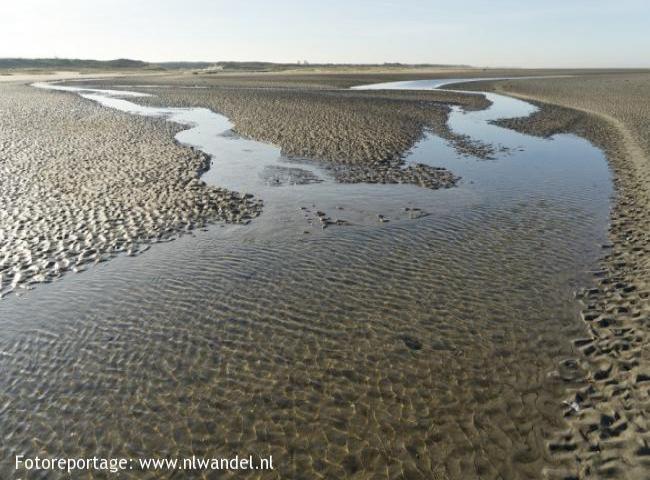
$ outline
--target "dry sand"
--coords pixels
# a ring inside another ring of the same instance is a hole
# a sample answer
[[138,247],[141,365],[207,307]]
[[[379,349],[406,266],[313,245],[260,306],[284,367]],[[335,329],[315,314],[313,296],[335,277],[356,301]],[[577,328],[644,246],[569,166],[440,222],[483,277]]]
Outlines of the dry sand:
[[601,269],[595,273],[595,287],[580,293],[584,305],[583,316],[591,334],[590,338],[576,339],[575,344],[584,354],[585,366],[590,373],[586,382],[569,401],[578,403],[579,411],[567,410],[570,428],[560,434],[561,448],[556,454],[570,458],[575,467],[568,472],[555,472],[559,478],[607,478],[638,479],[647,478],[650,469],[650,261],[650,74],[629,74],[572,78],[510,81],[460,85],[455,87],[495,91],[538,102],[542,110],[530,118],[502,121],[498,123],[530,134],[549,136],[558,133],[577,133],[605,149],[615,175],[617,198],[611,216],[610,235],[611,245],[606,245]]
[[[158,74],[167,81],[208,86],[219,86],[265,88],[330,89],[335,88],[346,89],[356,85],[411,80],[425,80],[447,78],[517,77],[549,75],[596,75],[604,73],[602,69],[523,69],[439,68],[375,69],[351,69],[331,67],[318,70],[282,71],[267,73],[263,72],[255,73],[227,72],[211,74],[196,72],[173,72]],[[629,70],[623,70],[619,72],[629,72]],[[611,73],[616,71],[606,70]]]
[[207,157],[175,143],[172,137],[178,128],[162,120],[140,118],[106,109],[74,95],[49,92],[22,85],[6,83],[0,86],[0,167],[0,271],[0,295],[60,276],[65,270],[82,268],[83,264],[103,261],[120,252],[135,253],[144,243],[169,239],[178,233],[202,226],[213,219],[244,223],[259,213],[261,206],[258,202],[231,192],[206,186],[197,176],[208,165]]
[[0,70],[0,82],[13,82],[11,83],[22,82],[51,81],[55,81],[75,79],[83,79],[109,77],[113,78],[121,76],[125,74],[113,72],[96,72],[58,71],[43,70],[38,72],[31,70]]

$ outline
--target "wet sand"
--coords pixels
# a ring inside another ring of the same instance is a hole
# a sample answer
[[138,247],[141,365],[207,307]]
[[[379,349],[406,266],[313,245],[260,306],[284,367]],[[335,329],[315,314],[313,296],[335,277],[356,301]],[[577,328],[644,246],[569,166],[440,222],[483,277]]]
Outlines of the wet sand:
[[581,478],[614,478],[637,479],[646,478],[650,468],[650,335],[650,157],[650,74],[620,74],[578,78],[510,81],[458,85],[454,88],[501,92],[537,102],[541,110],[530,118],[502,121],[498,124],[533,135],[548,136],[562,132],[575,133],[587,138],[606,152],[615,175],[617,195],[611,215],[610,244],[603,246],[604,255],[601,267],[594,275],[594,286],[579,294],[584,305],[582,316],[588,326],[590,336],[574,341],[584,355],[581,361],[589,373],[585,383],[568,400],[579,405],[580,411],[567,410],[570,427],[559,436],[564,446],[559,453],[577,464],[568,473],[557,472],[558,477],[565,478],[569,473]]
[[5,83],[0,86],[0,109],[4,113],[0,119],[0,169],[3,180],[0,189],[0,296],[60,277],[66,271],[83,269],[85,264],[102,262],[121,252],[135,254],[148,243],[172,239],[177,233],[204,226],[211,221],[245,222],[259,214],[261,207],[259,201],[217,188],[207,187],[197,176],[210,165],[207,156],[175,144],[172,137],[180,128],[162,120],[137,118],[113,112],[75,96],[48,92],[27,86]]

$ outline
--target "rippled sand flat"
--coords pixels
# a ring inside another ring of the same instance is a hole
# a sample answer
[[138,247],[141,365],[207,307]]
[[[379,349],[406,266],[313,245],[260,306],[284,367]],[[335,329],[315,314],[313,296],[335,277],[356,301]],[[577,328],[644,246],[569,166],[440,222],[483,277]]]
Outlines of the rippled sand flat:
[[120,252],[136,253],[142,244],[166,239],[181,231],[201,227],[209,220],[245,221],[259,214],[260,205],[255,201],[224,190],[205,186],[197,177],[209,164],[207,157],[175,144],[172,136],[179,128],[161,120],[139,118],[110,111],[74,95],[52,93],[26,86],[5,83],[0,86],[0,176],[0,295],[37,283],[47,282],[68,270],[81,268],[88,263],[103,261]]

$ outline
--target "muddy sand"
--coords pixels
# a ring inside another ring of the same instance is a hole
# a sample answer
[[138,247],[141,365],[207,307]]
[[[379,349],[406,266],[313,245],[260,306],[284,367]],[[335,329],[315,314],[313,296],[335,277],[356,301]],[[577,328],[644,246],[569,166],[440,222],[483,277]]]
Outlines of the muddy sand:
[[550,136],[556,133],[577,133],[606,151],[615,176],[617,195],[611,215],[610,244],[605,246],[601,269],[594,273],[594,286],[579,294],[584,305],[582,316],[590,332],[589,337],[574,340],[583,354],[583,366],[589,373],[585,383],[568,400],[580,409],[568,408],[566,413],[570,428],[559,435],[563,446],[556,454],[569,458],[576,466],[568,472],[557,472],[557,477],[639,479],[648,477],[650,470],[650,147],[650,74],[598,75],[590,77],[505,81],[458,85],[454,88],[499,92],[534,101],[541,109],[530,118],[499,121],[500,125],[538,136]]

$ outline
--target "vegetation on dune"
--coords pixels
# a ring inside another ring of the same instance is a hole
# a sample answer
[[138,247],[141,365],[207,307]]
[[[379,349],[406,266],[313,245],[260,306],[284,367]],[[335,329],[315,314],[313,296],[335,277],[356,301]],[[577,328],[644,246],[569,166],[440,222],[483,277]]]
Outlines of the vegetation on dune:
[[112,69],[135,68],[145,68],[151,65],[149,63],[137,60],[125,59],[119,59],[104,61],[98,60],[76,59],[48,58],[37,59],[15,58],[0,58],[0,68],[9,69],[40,68],[103,68]]
[[41,69],[50,68],[69,69],[74,68],[113,69],[188,69],[218,71],[269,72],[298,69],[303,70],[318,68],[375,68],[379,67],[392,69],[397,68],[430,68],[459,67],[468,68],[467,66],[453,65],[421,64],[414,65],[395,63],[373,64],[336,64],[330,63],[312,64],[305,61],[300,61],[293,63],[278,63],[259,61],[228,61],[206,62],[200,61],[150,62],[128,59],[102,60],[58,58],[0,58],[0,69]]

